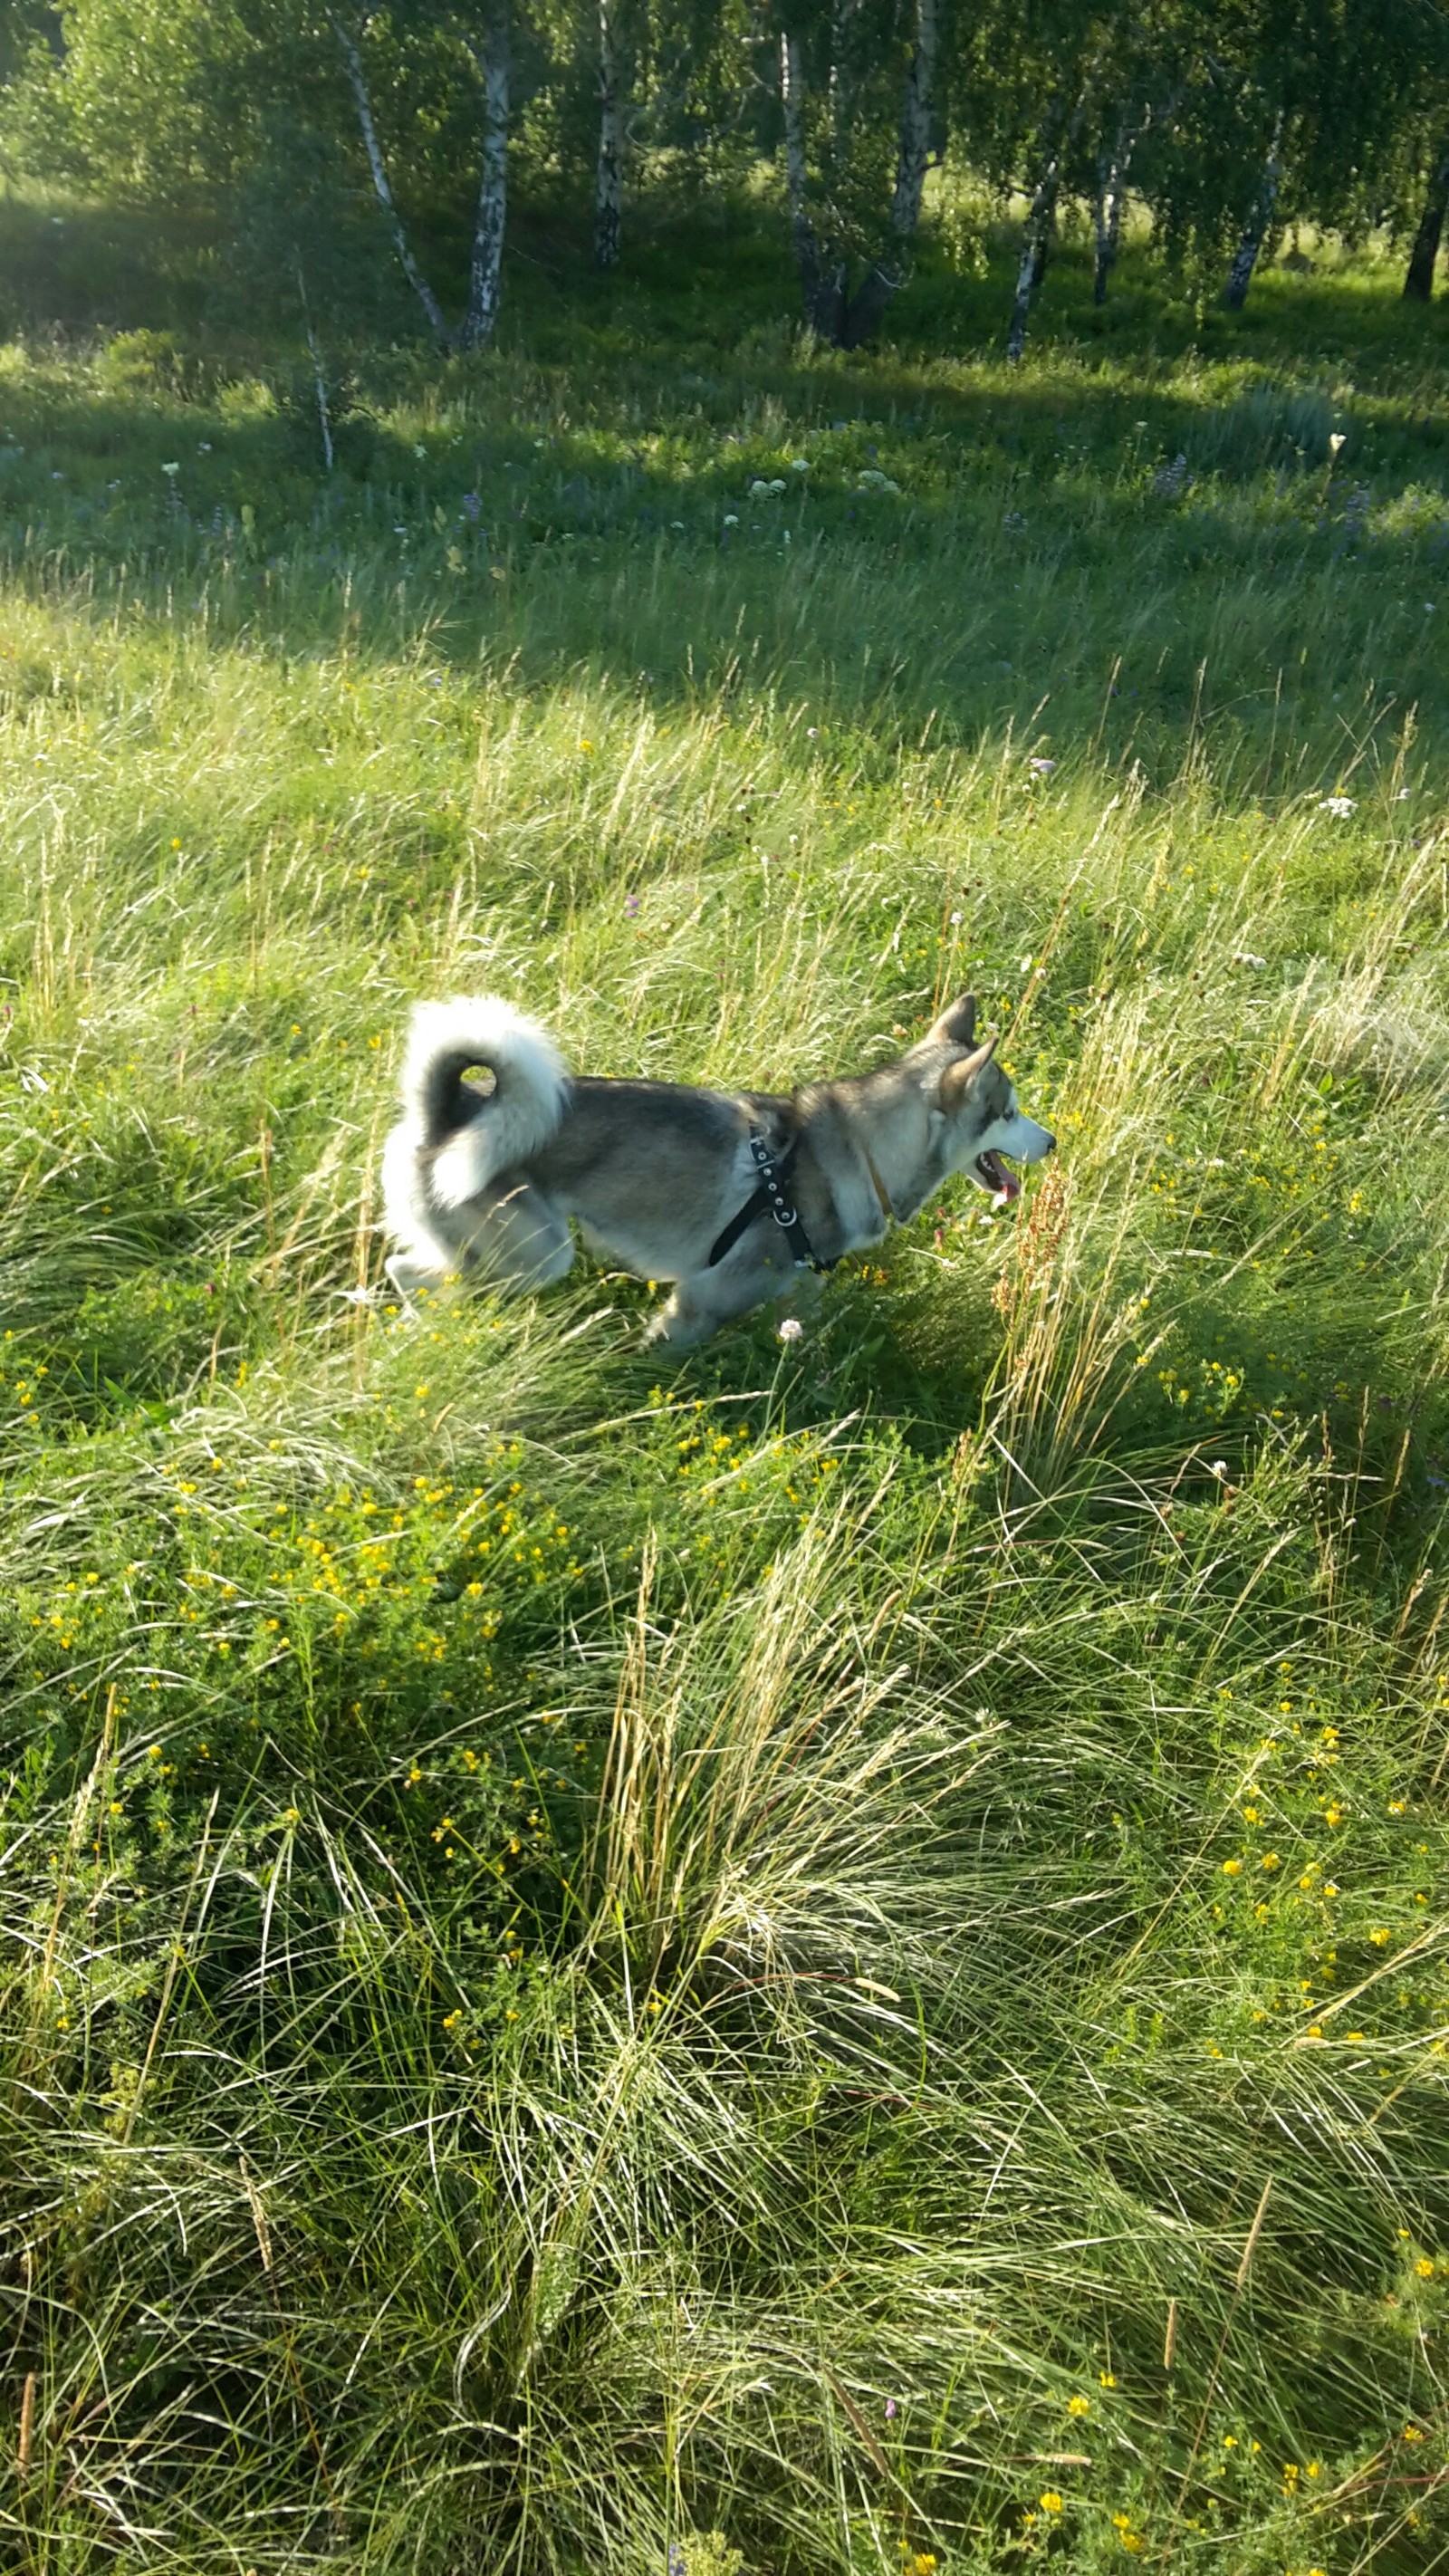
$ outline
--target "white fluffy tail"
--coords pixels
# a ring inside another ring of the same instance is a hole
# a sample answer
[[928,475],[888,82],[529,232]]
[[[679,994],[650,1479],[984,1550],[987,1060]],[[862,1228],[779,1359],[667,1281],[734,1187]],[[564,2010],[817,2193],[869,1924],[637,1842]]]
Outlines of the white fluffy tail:
[[[568,1075],[549,1034],[499,996],[482,995],[419,1004],[413,1013],[402,1077],[404,1106],[417,1148],[432,1155],[427,1191],[441,1207],[454,1208],[479,1195],[495,1177],[540,1149],[557,1130],[565,1105]],[[493,1076],[493,1090],[483,1097],[462,1078],[473,1067],[484,1067]]]

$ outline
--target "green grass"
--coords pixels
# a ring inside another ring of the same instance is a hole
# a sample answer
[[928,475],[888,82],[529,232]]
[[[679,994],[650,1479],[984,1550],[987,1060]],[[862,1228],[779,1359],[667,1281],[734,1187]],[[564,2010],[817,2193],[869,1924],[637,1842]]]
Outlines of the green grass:
[[[773,327],[788,286],[772,248],[691,236],[606,291],[519,266],[502,353],[440,370],[405,350],[347,357],[329,480],[296,354],[195,318],[171,272],[76,261],[68,337],[25,329],[0,358],[0,967],[4,988],[0,1554],[6,1693],[2,2484],[7,2563],[49,2576],[309,2570],[707,2576],[1148,2565],[1230,2576],[1427,2576],[1449,2553],[1445,1538],[1449,1008],[1444,802],[1444,330],[1370,268],[1262,281],[1240,326],[1206,316],[1195,350],[1145,264],[1096,338],[1080,258],[1052,270],[1039,342],[1014,376],[990,352],[1004,282],[922,278],[892,348],[842,362]],[[757,1316],[680,1365],[639,1348],[645,1286],[588,1267],[539,1302],[397,1313],[382,1293],[376,1169],[410,999],[494,985],[542,1013],[589,1070],[778,1082],[879,1058],[973,984],[1060,1153],[1008,1216],[962,1185],[830,1285],[800,1344]],[[171,337],[92,338],[84,278],[118,279],[104,316]]]

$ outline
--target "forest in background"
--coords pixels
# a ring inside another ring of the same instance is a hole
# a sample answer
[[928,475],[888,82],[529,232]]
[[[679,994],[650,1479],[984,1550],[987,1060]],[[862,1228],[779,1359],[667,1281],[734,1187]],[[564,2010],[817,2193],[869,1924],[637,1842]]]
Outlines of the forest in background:
[[722,207],[769,173],[797,270],[802,317],[824,342],[850,349],[876,336],[908,281],[932,178],[936,226],[956,267],[979,270],[990,217],[1020,200],[1019,250],[1004,334],[1016,357],[1064,219],[1091,224],[1094,299],[1107,301],[1127,221],[1144,222],[1176,295],[1199,310],[1212,293],[1241,309],[1263,249],[1301,234],[1400,244],[1406,296],[1429,299],[1449,200],[1449,20],[1435,0],[845,0],[557,0],[554,6],[407,0],[387,9],[290,5],[290,0],[7,0],[0,26],[0,141],[14,174],[217,225],[234,294],[288,317],[316,354],[378,316],[384,270],[402,283],[414,325],[441,351],[486,347],[497,328],[511,195],[562,214],[584,259],[609,272],[629,240],[667,229],[682,208]]

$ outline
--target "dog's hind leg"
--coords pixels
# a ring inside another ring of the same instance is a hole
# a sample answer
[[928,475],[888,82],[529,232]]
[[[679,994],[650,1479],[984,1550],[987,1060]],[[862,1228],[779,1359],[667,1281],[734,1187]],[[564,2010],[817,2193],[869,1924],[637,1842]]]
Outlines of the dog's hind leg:
[[563,1277],[572,1265],[576,1249],[568,1223],[550,1198],[534,1184],[520,1181],[496,1196],[470,1238],[467,1250],[467,1265],[506,1293],[524,1293],[537,1290]]

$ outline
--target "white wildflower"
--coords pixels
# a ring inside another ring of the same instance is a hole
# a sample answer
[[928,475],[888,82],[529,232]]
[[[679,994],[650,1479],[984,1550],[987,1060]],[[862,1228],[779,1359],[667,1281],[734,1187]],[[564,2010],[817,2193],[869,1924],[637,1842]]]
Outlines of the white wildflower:
[[797,1317],[786,1317],[778,1326],[778,1335],[783,1342],[792,1343],[799,1341],[803,1338],[804,1327]]
[[1321,800],[1320,810],[1330,813],[1341,819],[1345,819],[1356,810],[1356,800],[1344,794],[1336,794]]

